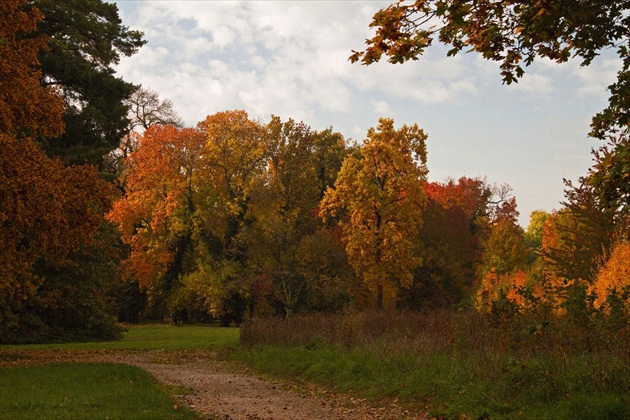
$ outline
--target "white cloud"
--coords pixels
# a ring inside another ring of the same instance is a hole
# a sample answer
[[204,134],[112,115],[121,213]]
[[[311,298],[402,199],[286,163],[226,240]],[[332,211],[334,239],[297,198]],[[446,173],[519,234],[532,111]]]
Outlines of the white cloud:
[[[374,13],[392,1],[119,1],[124,25],[143,31],[149,43],[135,56],[123,59],[117,70],[126,80],[155,89],[165,98],[172,99],[177,110],[191,126],[210,114],[231,109],[244,109],[254,118],[274,115],[302,120],[317,130],[332,126],[347,137],[363,139],[368,128],[377,124],[378,117],[387,116],[395,119],[396,125],[417,123],[429,127],[430,167],[432,174],[447,174],[452,177],[489,175],[491,182],[509,182],[518,187],[516,194],[522,208],[552,208],[562,199],[562,187],[547,188],[542,198],[531,191],[541,191],[532,182],[532,172],[540,183],[563,176],[558,169],[586,172],[574,162],[588,160],[588,150],[570,145],[586,135],[588,117],[599,110],[606,95],[605,87],[613,81],[619,62],[607,56],[584,68],[579,68],[577,61],[561,65],[543,59],[526,69],[527,74],[516,86],[502,86],[498,64],[485,60],[475,53],[446,57],[447,48],[436,42],[420,60],[397,66],[384,62],[368,66],[348,63],[352,49],[362,49],[373,32],[368,26]],[[543,129],[544,118],[555,118],[559,112],[571,119],[562,130]],[[545,166],[542,155],[554,159],[553,168]],[[521,169],[509,161],[528,161],[528,167]],[[547,145],[561,140],[563,147],[554,149]],[[580,127],[584,134],[575,130],[568,132],[567,127]],[[517,148],[514,144],[528,144],[528,149]]]
[[608,97],[607,87],[616,80],[616,75],[622,64],[620,59],[616,58],[606,58],[599,60],[595,60],[590,66],[584,67],[578,67],[573,70],[581,83],[578,88],[578,92],[585,95],[595,95],[601,97]]
[[547,98],[554,92],[553,82],[551,77],[540,73],[530,72],[526,72],[524,76],[518,80],[518,83],[515,83],[509,86],[509,88],[518,91],[531,95]]
[[391,114],[392,113],[392,109],[390,105],[387,102],[383,101],[373,101],[372,104],[373,109],[376,114],[386,116]]

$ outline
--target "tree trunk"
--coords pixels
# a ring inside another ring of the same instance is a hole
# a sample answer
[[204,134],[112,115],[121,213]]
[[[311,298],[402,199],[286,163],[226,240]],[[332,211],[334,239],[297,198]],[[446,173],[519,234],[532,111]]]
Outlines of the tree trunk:
[[377,285],[377,293],[375,307],[376,311],[378,312],[382,311],[383,307],[383,287],[382,283]]

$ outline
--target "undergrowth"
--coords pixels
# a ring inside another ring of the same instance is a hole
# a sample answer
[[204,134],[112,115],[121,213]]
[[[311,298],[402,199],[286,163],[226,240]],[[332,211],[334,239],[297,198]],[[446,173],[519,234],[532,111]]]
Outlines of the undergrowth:
[[446,310],[422,314],[396,311],[379,313],[315,314],[284,319],[256,319],[243,326],[241,334],[242,347],[234,356],[259,370],[279,376],[315,381],[340,392],[348,392],[377,401],[383,398],[395,399],[411,408],[428,411],[431,416],[447,418],[471,417],[478,418],[576,418],[576,413],[588,414],[588,418],[630,419],[630,342],[627,327],[610,329],[594,324],[587,328],[568,317],[524,316],[507,320],[469,310]]

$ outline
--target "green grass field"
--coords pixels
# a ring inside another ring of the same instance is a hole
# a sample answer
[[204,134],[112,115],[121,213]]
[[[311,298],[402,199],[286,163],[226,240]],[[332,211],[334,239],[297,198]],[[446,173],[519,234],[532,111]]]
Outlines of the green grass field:
[[123,339],[118,341],[77,343],[47,344],[9,345],[0,347],[0,358],[3,351],[30,350],[168,350],[210,350],[238,345],[239,337],[239,329],[208,326],[190,325],[176,326],[157,324],[132,326],[123,335]]
[[196,418],[192,412],[184,407],[175,407],[174,401],[167,388],[160,386],[150,375],[139,368],[125,365],[77,363],[79,364],[58,364],[4,368],[0,370],[0,418],[17,420],[48,419],[192,419]]
[[[42,357],[54,361],[61,353],[65,358],[73,354],[106,351],[155,351],[162,350],[174,359],[184,351],[209,351],[234,348],[239,342],[239,328],[223,328],[204,326],[143,325],[130,327],[121,341],[35,345],[20,345],[0,346],[0,362],[18,365],[0,368],[0,419],[191,419],[198,418],[190,410],[180,406],[175,411],[173,394],[180,394],[182,390],[161,386],[150,375],[139,368],[120,364],[94,363],[57,363],[40,365]],[[29,365],[36,359],[38,365]]]
[[421,314],[406,312],[341,315],[316,315],[296,316],[289,320],[259,320],[246,324],[241,333],[244,342],[232,356],[257,370],[288,379],[315,382],[335,392],[351,393],[355,397],[386,405],[393,400],[404,407],[427,412],[432,418],[549,419],[630,419],[630,365],[626,336],[615,331],[601,337],[579,336],[566,321],[558,320],[554,326],[540,334],[532,334],[527,331],[491,328],[483,317],[476,317],[474,313],[450,312]]

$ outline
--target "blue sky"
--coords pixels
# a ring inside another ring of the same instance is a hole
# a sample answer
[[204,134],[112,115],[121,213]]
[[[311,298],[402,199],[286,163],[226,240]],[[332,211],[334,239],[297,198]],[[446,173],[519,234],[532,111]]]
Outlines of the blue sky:
[[161,96],[172,100],[178,112],[190,126],[218,111],[242,109],[265,122],[273,115],[303,121],[318,131],[330,127],[349,138],[362,141],[369,127],[376,126],[380,117],[394,118],[396,126],[417,123],[428,135],[428,165],[430,181],[443,181],[449,177],[487,177],[488,182],[511,185],[519,206],[521,225],[527,226],[530,212],[537,209],[549,211],[559,208],[563,197],[563,178],[574,180],[585,174],[591,163],[590,149],[599,143],[587,137],[591,116],[606,106],[608,85],[614,81],[620,63],[611,55],[605,54],[583,69],[576,60],[562,65],[542,60],[529,67],[526,76],[516,85],[502,85],[497,64],[485,61],[474,52],[446,58],[447,48],[436,42],[419,61],[400,65],[381,63],[370,66],[351,64],[347,59],[353,49],[360,50],[371,33],[369,27],[372,15],[389,2],[371,1],[288,1],[116,0],[123,24],[144,32],[148,43],[134,57],[122,59],[116,70],[125,80],[156,90]]

